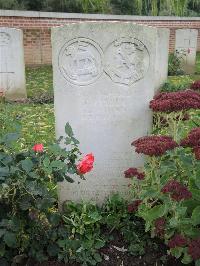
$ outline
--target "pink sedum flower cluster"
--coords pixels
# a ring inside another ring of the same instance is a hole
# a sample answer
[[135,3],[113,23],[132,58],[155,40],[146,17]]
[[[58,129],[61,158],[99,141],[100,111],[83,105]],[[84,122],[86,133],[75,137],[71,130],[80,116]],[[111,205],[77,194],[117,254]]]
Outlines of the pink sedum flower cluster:
[[183,110],[194,109],[200,109],[200,95],[199,93],[192,90],[187,90],[183,91],[166,93],[160,93],[156,95],[150,103],[150,108],[155,112],[170,112]]
[[180,145],[184,147],[193,147],[200,146],[200,127],[198,127],[193,129],[192,129],[186,138],[181,141]]
[[195,158],[198,160],[200,160],[200,127],[198,127],[191,130],[191,131],[186,138],[181,141],[180,145],[184,147],[189,147],[193,148],[193,151],[195,155]]
[[196,260],[200,259],[200,238],[192,240],[191,240],[188,247],[188,251],[189,255],[194,259],[192,260]]
[[166,221],[164,217],[161,217],[155,220],[155,234],[158,236],[162,237],[164,236],[165,230]]
[[128,178],[135,177],[139,180],[143,180],[145,176],[144,172],[139,172],[137,168],[130,168],[124,172],[125,178]]
[[177,147],[178,145],[171,137],[165,136],[145,136],[147,137],[142,137],[132,142],[132,145],[137,148],[136,149],[135,151],[138,153],[140,153],[151,156],[160,156],[164,154],[167,150],[171,150]]
[[128,205],[128,212],[131,213],[137,211],[139,207],[142,202],[142,200],[135,200],[135,201]]
[[174,235],[168,242],[168,245],[170,248],[183,247],[187,245],[187,239],[183,236],[179,234]]
[[195,81],[191,84],[190,89],[193,90],[200,90],[200,80],[196,80],[198,81]]
[[162,188],[161,192],[165,194],[168,193],[169,193],[172,200],[176,201],[180,202],[178,201],[189,199],[192,197],[192,193],[189,191],[187,187],[183,185],[179,182],[175,180],[171,180]]

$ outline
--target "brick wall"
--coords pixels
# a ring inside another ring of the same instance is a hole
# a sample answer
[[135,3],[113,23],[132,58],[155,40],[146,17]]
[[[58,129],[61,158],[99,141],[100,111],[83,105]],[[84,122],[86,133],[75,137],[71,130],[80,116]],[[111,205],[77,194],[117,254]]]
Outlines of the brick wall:
[[128,16],[103,15],[83,14],[71,14],[47,12],[18,11],[17,11],[0,10],[0,27],[13,27],[22,29],[24,33],[24,39],[25,61],[27,65],[32,65],[51,64],[51,38],[50,31],[51,27],[58,26],[77,21],[131,21],[136,23],[143,24],[150,26],[169,28],[170,30],[170,52],[174,51],[175,43],[175,30],[177,29],[184,28],[199,29],[198,40],[198,51],[200,51],[200,18],[189,18],[167,17],[150,17]]

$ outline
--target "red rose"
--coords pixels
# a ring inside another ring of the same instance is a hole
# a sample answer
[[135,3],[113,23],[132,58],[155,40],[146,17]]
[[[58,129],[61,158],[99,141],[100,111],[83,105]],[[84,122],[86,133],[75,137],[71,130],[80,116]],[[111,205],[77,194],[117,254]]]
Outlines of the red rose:
[[94,157],[92,153],[90,154],[88,154],[84,156],[82,160],[78,163],[77,168],[79,174],[84,174],[91,171],[93,169]]
[[32,151],[39,152],[43,152],[44,148],[43,144],[35,144],[32,149],[34,150]]

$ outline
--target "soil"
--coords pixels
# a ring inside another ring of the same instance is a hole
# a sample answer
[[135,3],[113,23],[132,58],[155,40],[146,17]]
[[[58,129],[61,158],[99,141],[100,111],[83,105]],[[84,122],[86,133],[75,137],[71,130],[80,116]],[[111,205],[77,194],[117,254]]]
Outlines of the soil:
[[[117,231],[114,235],[114,239],[105,247],[100,250],[103,260],[98,266],[145,266],[143,265],[150,266],[179,266],[184,265],[173,257],[167,255],[166,248],[162,243],[158,243],[160,247],[156,250],[150,247],[146,250],[145,255],[141,256],[137,256],[137,257],[130,255],[126,249],[126,242],[125,244],[123,238]],[[27,266],[79,266],[81,265],[76,263],[66,264],[53,261],[47,261],[49,262],[44,262],[40,264],[27,264]],[[162,257],[164,257],[165,261],[161,260]]]

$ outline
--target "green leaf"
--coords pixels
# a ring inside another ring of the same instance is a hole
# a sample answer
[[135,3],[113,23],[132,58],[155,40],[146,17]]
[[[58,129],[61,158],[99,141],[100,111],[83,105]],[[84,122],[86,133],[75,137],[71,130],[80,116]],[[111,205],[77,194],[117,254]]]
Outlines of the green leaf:
[[192,189],[190,190],[194,199],[200,201],[200,194],[198,189]]
[[179,258],[181,257],[183,250],[184,249],[180,247],[178,248],[174,248],[170,250],[171,254],[178,259]]
[[176,210],[179,216],[184,216],[186,214],[187,208],[188,207],[178,207],[180,208],[176,208],[178,209]]
[[20,135],[19,133],[9,133],[5,135],[3,140],[7,145],[11,143],[12,142],[17,141]]
[[47,248],[47,250],[48,254],[52,257],[57,256],[60,250],[60,249],[57,244],[51,243],[53,244],[49,244]]
[[24,159],[26,160],[21,161],[22,169],[26,171],[28,173],[32,170],[33,166],[33,162],[29,159]]
[[[5,252],[5,243],[2,243],[1,241],[0,246],[0,258],[4,256]],[[0,265],[2,265],[1,262],[0,260]]]
[[65,133],[70,137],[72,137],[74,135],[73,132],[73,131],[69,123],[66,123],[65,128]]
[[56,226],[58,226],[60,222],[61,218],[60,214],[58,213],[51,213],[48,215],[48,219],[51,224],[51,225]]
[[0,229],[0,238],[3,236],[6,231],[5,229]]
[[94,260],[95,258],[96,262],[100,262],[99,263],[103,260],[102,259],[99,253],[95,253],[94,256]]
[[70,177],[66,175],[65,176],[65,180],[70,183],[74,183],[74,180]]
[[7,167],[0,167],[0,177],[5,177],[9,175],[9,167],[5,166]]
[[50,163],[50,161],[48,157],[46,157],[43,161],[44,168],[45,167],[49,167]]
[[186,252],[185,251],[183,259],[180,261],[184,264],[188,264],[192,262],[192,257],[191,259],[190,255]]
[[94,247],[96,248],[94,249],[99,249],[103,247],[105,245],[105,241],[100,239],[99,238],[96,242]]
[[19,201],[19,205],[21,210],[28,210],[31,206],[31,202],[28,200],[31,200],[27,198],[29,197],[25,197],[23,198]]
[[200,190],[200,178],[198,178],[195,180],[195,184]]
[[4,240],[7,246],[10,247],[15,247],[16,245],[16,235],[14,233],[10,232],[6,232],[4,235]]
[[147,212],[146,217],[149,221],[152,221],[165,215],[166,211],[166,206],[164,205],[159,205],[157,206],[156,206],[151,209]]
[[200,266],[200,259],[198,260],[195,261],[195,266]]
[[63,162],[59,160],[55,161],[52,161],[51,165],[49,165],[53,168],[57,168],[55,169],[60,170],[64,168],[65,166],[66,168],[66,164]]
[[176,218],[172,217],[169,221],[170,227],[172,228],[176,228],[178,226],[179,222]]
[[192,224],[195,226],[199,224],[200,224],[200,206],[197,206],[193,211],[191,219],[192,219]]
[[81,143],[75,138],[73,137],[71,138],[75,145],[77,145]]
[[65,144],[67,145],[71,144],[72,141],[70,137],[66,137],[65,140]]

